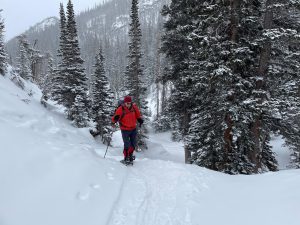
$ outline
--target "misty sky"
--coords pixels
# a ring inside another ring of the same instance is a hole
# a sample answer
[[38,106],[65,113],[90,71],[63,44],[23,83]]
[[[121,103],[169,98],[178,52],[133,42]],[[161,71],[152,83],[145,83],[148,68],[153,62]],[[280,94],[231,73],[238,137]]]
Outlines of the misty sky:
[[[5,26],[5,39],[6,41],[15,36],[18,35],[37,23],[48,17],[53,16],[59,17],[59,5],[61,1],[64,5],[66,12],[66,7],[68,0],[0,0],[0,9],[4,9],[2,10],[1,15],[4,20]],[[71,0],[74,6],[75,13],[77,14],[81,11],[99,4],[105,0]]]

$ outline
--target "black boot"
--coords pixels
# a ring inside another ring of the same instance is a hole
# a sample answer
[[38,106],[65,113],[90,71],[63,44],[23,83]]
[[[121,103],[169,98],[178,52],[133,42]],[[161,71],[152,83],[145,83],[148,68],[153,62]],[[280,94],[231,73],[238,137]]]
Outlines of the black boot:
[[132,161],[135,160],[135,157],[132,153],[130,154],[129,155],[130,162],[134,162]]
[[127,158],[126,156],[124,160],[126,164],[129,164],[131,162],[130,157],[131,156],[127,156]]

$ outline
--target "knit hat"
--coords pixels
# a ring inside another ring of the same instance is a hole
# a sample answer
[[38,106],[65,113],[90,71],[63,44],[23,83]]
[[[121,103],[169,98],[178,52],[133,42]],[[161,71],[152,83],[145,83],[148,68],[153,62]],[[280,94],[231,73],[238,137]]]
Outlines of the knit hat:
[[124,99],[124,103],[128,102],[132,102],[132,98],[129,96],[125,96]]

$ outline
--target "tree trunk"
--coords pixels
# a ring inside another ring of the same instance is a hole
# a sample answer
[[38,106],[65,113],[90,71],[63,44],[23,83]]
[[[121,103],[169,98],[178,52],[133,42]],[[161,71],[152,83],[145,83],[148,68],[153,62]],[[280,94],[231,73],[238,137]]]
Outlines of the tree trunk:
[[[185,138],[186,134],[187,136],[188,130],[190,119],[190,117],[187,111],[185,110],[183,116],[183,135]],[[188,150],[187,145],[184,146],[185,156],[185,163],[187,164],[191,164],[191,153],[189,149]],[[184,107],[185,108],[186,110],[186,107]]]
[[166,83],[163,79],[162,83],[162,87],[161,100],[161,111],[164,112],[166,105]]
[[[261,77],[266,78],[267,75],[270,58],[271,50],[271,43],[270,41],[266,41],[263,46],[262,50],[261,51],[259,64],[258,73]],[[273,1],[275,0],[267,0],[266,3],[266,10],[264,18],[264,29],[271,29],[273,26],[273,13],[272,8],[269,7],[273,4]],[[262,82],[258,82],[257,84],[257,88],[262,88],[263,84]]]
[[[231,13],[230,18],[230,37],[229,37],[231,42],[236,43],[238,42],[238,33],[239,17],[238,13],[240,2],[240,0],[230,0],[230,4],[231,10],[230,8]],[[224,140],[225,144],[224,147],[225,157],[227,157],[229,153],[233,152],[232,151],[233,143],[232,128],[233,130],[233,122],[230,113],[226,113],[225,118],[224,117],[227,127],[224,132]],[[228,101],[233,102],[235,97],[234,95],[230,95],[232,96],[228,96]],[[232,68],[232,69],[235,73],[236,68]]]
[[239,17],[238,12],[240,4],[240,0],[230,0],[231,12],[230,20],[231,24],[230,35],[230,39],[231,41],[236,43],[238,38],[238,31]]
[[[250,159],[253,164],[255,164],[255,173],[257,173],[262,166],[262,162],[261,158],[264,144],[264,140],[266,140],[266,138],[260,136],[264,135],[261,132],[262,120],[261,122],[262,116],[258,115],[254,122],[252,123],[251,128],[252,136],[253,134],[254,148],[250,155]],[[259,65],[258,70],[258,75],[260,79],[257,79],[256,84],[256,89],[259,90],[264,89],[270,61],[271,47],[271,43],[268,39],[263,45],[260,55]],[[266,11],[264,17],[264,29],[268,29],[272,28],[273,20],[273,11],[270,7],[274,0],[266,0]],[[257,96],[259,99],[259,103],[262,104],[266,100],[266,96]]]
[[160,52],[159,52],[161,40],[160,33],[158,33],[157,38],[157,44],[156,49],[157,47],[156,54],[156,58],[155,79],[157,95],[156,103],[157,107],[157,119],[159,118],[160,112],[160,100],[159,98],[160,94],[160,90],[161,72],[161,61]]

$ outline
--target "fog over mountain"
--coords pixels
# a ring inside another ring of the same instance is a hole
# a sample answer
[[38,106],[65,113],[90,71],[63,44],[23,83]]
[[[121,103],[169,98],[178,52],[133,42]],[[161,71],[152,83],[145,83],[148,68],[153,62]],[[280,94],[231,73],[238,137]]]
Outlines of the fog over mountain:
[[[45,0],[41,1],[37,0],[15,1],[7,0],[1,0],[1,9],[3,9],[2,14],[5,19],[5,23],[6,27],[5,32],[5,39],[8,40],[20,34],[34,24],[39,22],[45,18],[59,15],[58,11],[60,2],[67,6],[68,0]],[[73,0],[75,14],[85,10],[91,8],[104,2],[111,1],[109,0]]]
[[[94,58],[101,44],[106,60],[106,70],[109,76],[112,81],[123,74],[126,68],[128,47],[128,29],[130,20],[129,13],[130,15],[131,0],[112,0],[81,13],[76,18],[81,54],[85,62],[85,66],[88,76],[93,72]],[[163,19],[160,13],[163,5],[168,4],[169,0],[141,0],[139,6],[140,20],[142,32],[142,46],[144,55],[143,60],[145,71],[145,75],[149,81],[154,79],[155,61],[155,55],[157,54],[158,42],[158,38],[161,32]],[[43,55],[47,52],[51,53],[56,63],[57,59],[57,52],[59,41],[59,19],[54,17],[50,17],[33,26],[28,30],[25,33],[30,44],[34,45]],[[17,38],[13,38],[6,43],[6,47],[11,60],[10,63],[14,66],[17,53]]]

